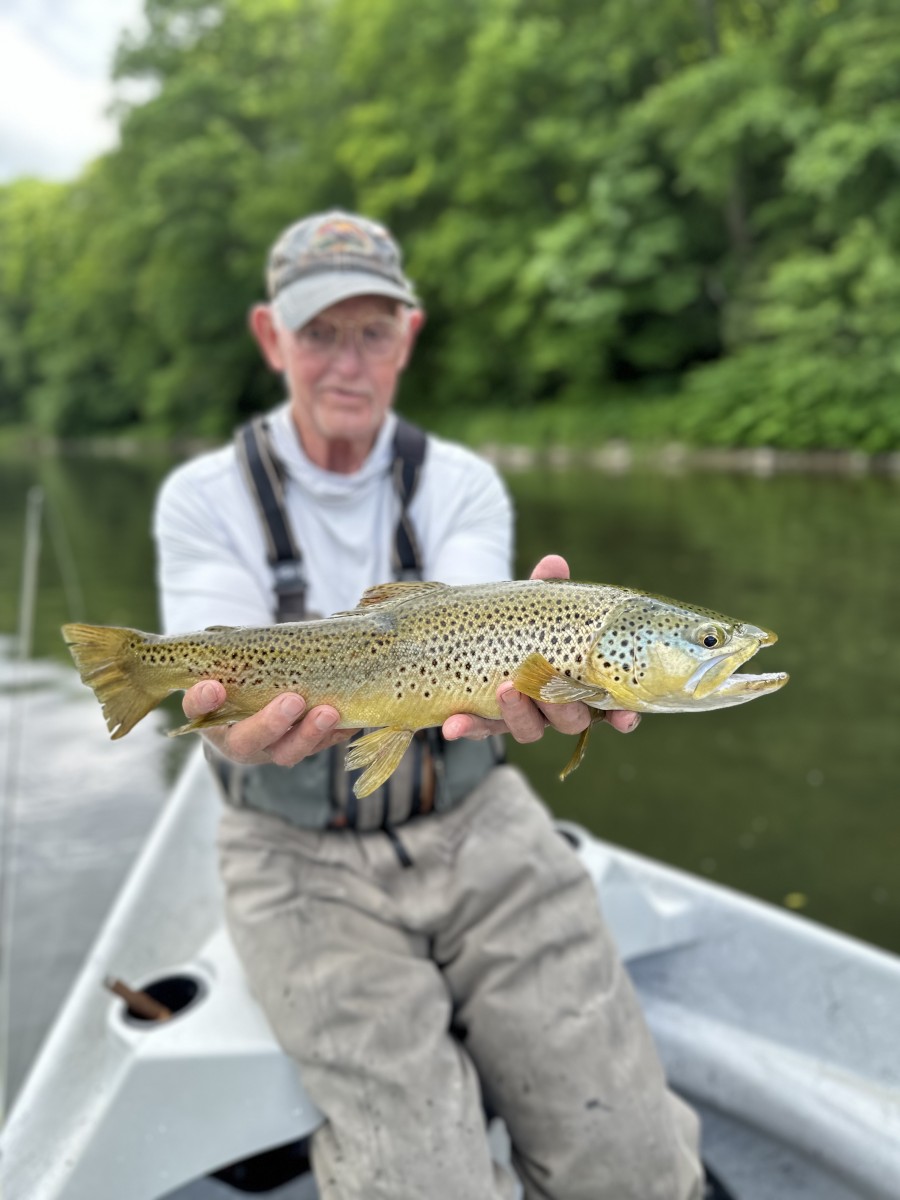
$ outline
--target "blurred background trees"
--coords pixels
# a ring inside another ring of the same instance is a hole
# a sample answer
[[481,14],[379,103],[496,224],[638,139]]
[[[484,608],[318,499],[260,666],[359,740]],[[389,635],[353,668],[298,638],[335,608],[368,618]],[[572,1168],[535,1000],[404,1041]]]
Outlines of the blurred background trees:
[[454,0],[146,0],[147,29],[119,47],[117,78],[150,81],[153,98],[121,111],[121,144],[68,185],[21,180],[0,189],[0,420],[63,435],[123,430],[224,436],[240,418],[279,398],[245,331],[245,311],[261,295],[264,254],[278,229],[305,213],[339,204],[379,216],[399,236],[430,317],[402,396],[407,413],[449,428],[470,413],[531,413],[553,430],[718,444],[889,449],[900,446],[900,8],[886,0]]

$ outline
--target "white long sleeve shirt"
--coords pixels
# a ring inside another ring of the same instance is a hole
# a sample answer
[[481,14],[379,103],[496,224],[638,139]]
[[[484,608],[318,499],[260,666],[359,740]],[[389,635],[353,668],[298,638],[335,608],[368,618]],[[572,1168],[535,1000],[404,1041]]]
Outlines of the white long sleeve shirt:
[[[260,517],[246,486],[233,444],[195,458],[172,472],[159,492],[154,520],[163,626],[166,633],[184,633],[214,624],[262,625],[274,620],[275,596]],[[390,474],[396,416],[390,412],[366,461],[358,471],[347,476],[320,469],[305,456],[286,402],[269,415],[273,448],[286,469],[285,500],[295,539],[300,547],[309,580],[307,604],[311,616],[354,608],[366,587],[393,579],[391,552],[400,505]],[[424,578],[453,584],[486,582],[512,577],[513,508],[501,479],[490,464],[458,445],[429,434],[425,462],[409,512],[422,555]]]

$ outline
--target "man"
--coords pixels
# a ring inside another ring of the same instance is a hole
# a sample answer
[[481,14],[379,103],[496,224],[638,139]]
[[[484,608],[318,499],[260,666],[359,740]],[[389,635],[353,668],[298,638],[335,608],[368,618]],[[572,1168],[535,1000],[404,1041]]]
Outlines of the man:
[[[283,694],[254,716],[205,735],[227,795],[219,846],[230,930],[255,994],[327,1121],[313,1138],[313,1164],[323,1200],[496,1200],[516,1194],[514,1180],[489,1160],[483,1107],[505,1118],[525,1196],[570,1200],[689,1200],[701,1190],[694,1115],[669,1092],[633,994],[598,911],[593,885],[519,772],[497,761],[490,734],[507,731],[519,741],[536,740],[548,723],[569,734],[583,730],[591,716],[582,705],[536,706],[507,683],[500,688],[501,722],[459,713],[445,721],[442,738],[415,742],[387,792],[367,807],[355,805],[333,748],[348,737],[330,705],[307,709],[301,694]],[[184,465],[163,485],[156,518],[163,614],[168,633],[217,624],[264,624],[299,610],[309,616],[353,608],[366,586],[406,574],[460,584],[511,577],[512,519],[508,495],[493,468],[463,448],[399,425],[391,404],[424,317],[390,233],[364,217],[333,211],[304,219],[283,232],[268,257],[268,303],[253,307],[249,325],[269,365],[284,376],[288,401],[239,443]],[[204,680],[185,693],[188,717],[215,710],[225,698],[221,684]],[[549,556],[534,571],[542,577],[568,573],[564,561]],[[634,725],[634,714],[616,713],[608,721],[623,732]]]

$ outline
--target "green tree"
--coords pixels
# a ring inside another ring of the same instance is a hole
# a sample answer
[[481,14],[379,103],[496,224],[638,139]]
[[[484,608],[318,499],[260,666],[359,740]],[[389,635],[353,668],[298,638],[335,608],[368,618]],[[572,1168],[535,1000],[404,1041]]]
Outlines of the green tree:
[[119,48],[115,77],[148,88],[144,102],[121,106],[121,144],[66,187],[18,184],[0,191],[0,420],[28,418],[49,432],[72,433],[137,426],[155,431],[224,434],[243,416],[279,395],[243,326],[246,309],[261,292],[264,254],[275,230],[305,212],[339,204],[371,212],[397,231],[430,315],[402,398],[406,409],[446,421],[462,411],[537,409],[548,430],[585,427],[649,437],[681,436],[706,442],[887,448],[897,445],[897,365],[893,333],[899,232],[900,15],[889,0],[410,0],[146,0],[146,28]]
[[47,295],[54,292],[67,265],[59,244],[59,215],[65,203],[65,186],[25,179],[0,189],[0,424],[21,422],[26,416],[25,398],[40,377],[40,367],[31,344],[30,327],[34,312]]
[[726,352],[719,361],[692,372],[687,381],[687,402],[675,430],[698,440],[805,447],[854,445],[875,452],[900,445],[900,365],[895,336],[900,248],[900,80],[894,67],[900,36],[900,16],[893,5],[870,0],[812,7],[812,12],[795,5],[783,14],[774,43],[776,67],[793,90],[789,100],[796,133],[784,162],[780,189],[757,211],[760,265],[746,275],[728,311],[723,340]]

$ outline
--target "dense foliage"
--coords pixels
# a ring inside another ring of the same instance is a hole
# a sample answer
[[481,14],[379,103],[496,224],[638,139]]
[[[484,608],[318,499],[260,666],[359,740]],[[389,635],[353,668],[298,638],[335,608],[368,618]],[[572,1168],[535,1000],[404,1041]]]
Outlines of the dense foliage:
[[279,394],[243,330],[246,308],[259,295],[265,250],[278,228],[306,212],[337,204],[379,215],[399,234],[430,315],[404,394],[406,410],[446,423],[452,412],[537,410],[608,433],[722,444],[887,448],[900,446],[900,351],[895,333],[900,302],[900,8],[887,0],[454,0],[146,0],[146,28],[119,48],[116,76],[149,85],[151,98],[121,110],[121,144],[68,185],[22,180],[0,190],[0,418],[64,435],[127,428],[217,435]]

